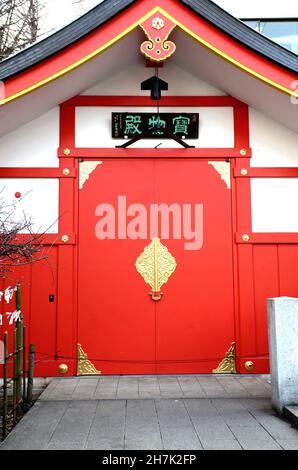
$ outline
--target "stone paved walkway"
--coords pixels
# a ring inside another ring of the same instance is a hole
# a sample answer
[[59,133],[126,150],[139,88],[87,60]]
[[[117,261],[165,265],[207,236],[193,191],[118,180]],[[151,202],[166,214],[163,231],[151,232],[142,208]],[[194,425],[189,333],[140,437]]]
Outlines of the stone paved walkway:
[[298,449],[298,432],[287,422],[279,418],[271,408],[269,376],[191,376],[101,377],[65,378],[53,379],[36,403],[1,445],[0,450],[11,449],[162,449],[168,450],[175,449],[265,449]]

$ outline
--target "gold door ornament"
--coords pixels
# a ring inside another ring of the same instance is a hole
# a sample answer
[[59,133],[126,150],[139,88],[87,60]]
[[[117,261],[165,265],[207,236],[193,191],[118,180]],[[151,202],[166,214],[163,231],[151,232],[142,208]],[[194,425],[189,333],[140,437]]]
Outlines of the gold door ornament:
[[87,354],[84,351],[81,345],[78,342],[77,347],[77,375],[97,375],[101,374],[101,371],[98,371],[92,363],[88,358]]
[[161,288],[168,280],[175,270],[177,265],[175,258],[170,254],[166,246],[161,243],[159,238],[153,238],[150,244],[148,245],[137,259],[135,265],[137,270],[152,290],[150,293],[152,300],[156,301],[161,299],[162,295]]
[[226,353],[224,357],[220,363],[217,368],[212,371],[214,373],[219,374],[236,373],[236,359],[235,346],[235,342],[232,342],[230,348]]

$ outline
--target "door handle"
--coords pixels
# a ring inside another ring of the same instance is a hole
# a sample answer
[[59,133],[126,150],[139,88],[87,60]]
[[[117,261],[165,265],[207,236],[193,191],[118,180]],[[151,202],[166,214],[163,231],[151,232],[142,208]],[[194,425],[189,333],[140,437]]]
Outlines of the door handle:
[[147,294],[152,297],[150,298],[154,301],[158,301],[162,299],[163,293],[161,292],[151,292]]

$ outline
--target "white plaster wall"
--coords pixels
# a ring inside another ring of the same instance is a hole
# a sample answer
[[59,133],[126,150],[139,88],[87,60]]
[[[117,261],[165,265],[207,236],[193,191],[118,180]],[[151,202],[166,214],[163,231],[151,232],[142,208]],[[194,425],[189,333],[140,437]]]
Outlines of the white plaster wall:
[[298,167],[298,134],[290,130],[278,123],[266,117],[254,109],[250,107],[249,112],[250,144],[252,149],[251,167]]
[[0,138],[0,167],[59,167],[59,160],[57,157],[57,149],[59,145],[59,108],[57,107]]
[[239,18],[283,18],[298,17],[298,5],[296,0],[285,0],[281,1],[273,0],[251,0],[247,1],[241,0],[214,0],[212,1],[233,15]]
[[[84,91],[81,95],[141,95],[149,96],[149,91],[140,91],[140,86],[141,82],[154,75],[155,71],[154,68],[145,67],[145,62],[142,61],[114,75],[108,79],[100,82],[91,88]],[[170,62],[165,62],[164,67],[159,69],[159,74],[160,78],[168,82],[169,90],[162,92],[164,96],[169,95],[183,95],[187,96],[214,95],[227,95],[223,91],[217,88],[186,71],[180,67]]]
[[253,232],[298,232],[298,178],[253,178],[251,182],[252,225]]
[[[114,147],[125,142],[125,140],[111,138],[111,112],[156,112],[156,108],[124,107],[76,107],[76,147]],[[234,147],[233,112],[232,108],[226,107],[204,107],[200,108],[188,107],[162,107],[159,112],[176,112],[199,113],[199,138],[194,140],[188,139],[187,143],[203,148],[229,148]],[[161,142],[161,147],[176,148],[181,146],[174,141],[169,139],[165,140],[153,139],[145,139],[135,143],[132,147],[143,147],[152,148]]]
[[[15,205],[15,211],[13,211],[13,219],[16,221],[24,220],[24,213],[26,218],[31,220],[32,224],[32,230],[36,233],[41,233],[45,231],[48,233],[58,233],[58,227],[59,190],[59,179],[17,178],[2,178],[0,181],[0,200],[7,206]],[[15,196],[16,191],[21,193],[21,198],[17,199]]]

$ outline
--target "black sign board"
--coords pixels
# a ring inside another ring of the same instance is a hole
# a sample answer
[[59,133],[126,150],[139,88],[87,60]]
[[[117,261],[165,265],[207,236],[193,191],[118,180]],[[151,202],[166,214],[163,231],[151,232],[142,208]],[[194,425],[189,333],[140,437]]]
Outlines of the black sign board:
[[171,135],[179,138],[196,139],[198,138],[198,133],[199,113],[134,113],[112,113],[112,138],[131,138],[144,136],[147,138],[171,138]]

